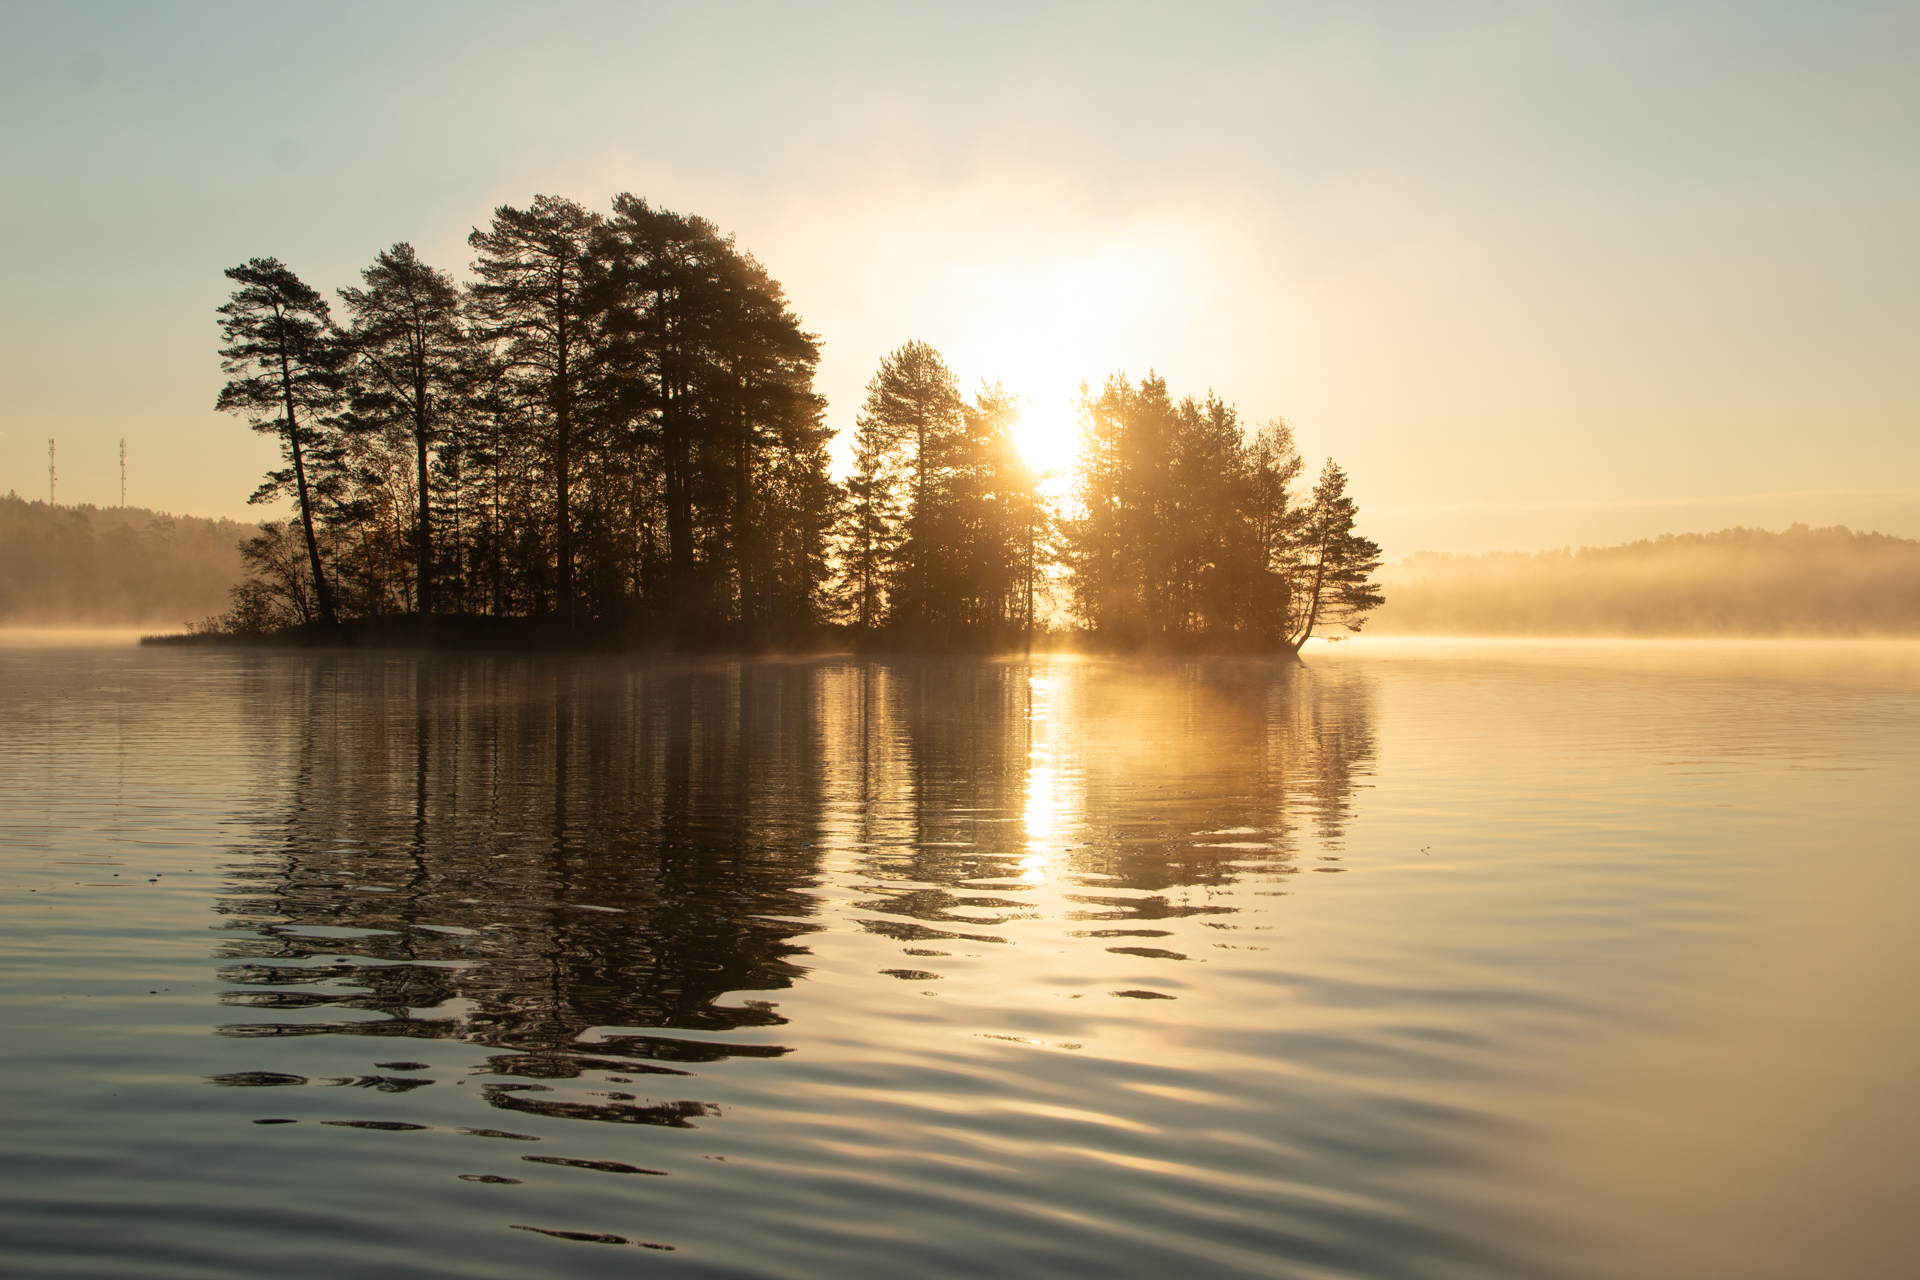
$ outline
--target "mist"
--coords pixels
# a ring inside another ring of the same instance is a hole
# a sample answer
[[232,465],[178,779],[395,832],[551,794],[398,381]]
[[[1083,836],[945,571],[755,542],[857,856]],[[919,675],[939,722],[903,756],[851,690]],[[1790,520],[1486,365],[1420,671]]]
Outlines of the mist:
[[1835,527],[1817,529],[1796,523],[1782,532],[1736,527],[1705,534],[1675,534],[1619,545],[1527,553],[1499,552],[1476,556],[1421,552],[1381,571],[1386,602],[1369,625],[1369,633],[1398,635],[1661,637],[1920,636],[1920,541]]
[[198,621],[229,607],[229,589],[242,578],[238,542],[259,532],[258,526],[230,520],[177,516],[142,508],[51,505],[9,493],[0,497],[0,627],[174,627]]

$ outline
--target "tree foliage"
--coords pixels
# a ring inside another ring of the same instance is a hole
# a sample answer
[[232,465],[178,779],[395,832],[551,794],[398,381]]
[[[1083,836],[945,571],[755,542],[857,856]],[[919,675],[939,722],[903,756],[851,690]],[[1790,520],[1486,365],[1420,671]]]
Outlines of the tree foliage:
[[1366,577],[1378,566],[1378,548],[1354,532],[1355,511],[1342,472],[1332,465],[1309,497],[1293,491],[1303,467],[1288,426],[1277,420],[1248,437],[1233,408],[1216,397],[1173,399],[1163,379],[1150,375],[1135,385],[1116,374],[1096,393],[1083,388],[1080,405],[1083,439],[1074,517],[1066,523],[1074,601],[1082,621],[1109,646],[1121,648],[1220,649],[1296,652],[1314,633],[1334,624],[1357,630],[1380,597]]
[[[287,466],[270,472],[249,501],[265,503],[293,489],[316,593],[313,611],[302,602],[302,620],[332,624],[337,616],[331,587],[324,571],[315,530],[314,508],[337,491],[336,437],[326,418],[341,406],[349,351],[332,324],[327,301],[276,258],[255,258],[224,273],[239,286],[221,308],[221,370],[231,376],[217,397],[216,409],[245,415],[254,429],[278,437]],[[322,477],[309,477],[309,460],[323,464]]]
[[421,262],[410,244],[402,242],[383,252],[363,274],[365,289],[342,288],[340,296],[353,320],[348,338],[358,369],[352,406],[361,430],[377,430],[389,446],[405,441],[413,451],[412,507],[417,513],[412,539],[415,562],[413,593],[421,614],[433,612],[434,558],[432,504],[434,485],[428,453],[442,442],[445,424],[457,410],[469,374],[472,346],[461,312],[459,292],[450,276]]
[[829,477],[825,404],[813,385],[820,349],[767,269],[711,223],[622,193],[604,215],[557,196],[500,208],[468,238],[475,255],[464,287],[402,242],[378,254],[357,287],[340,290],[348,326],[334,325],[325,300],[275,259],[255,259],[227,273],[240,286],[221,311],[227,384],[219,403],[281,439],[288,465],[269,474],[256,499],[294,492],[298,511],[242,546],[252,576],[236,595],[232,625],[251,629],[383,614],[545,619],[553,627],[678,646],[758,648],[813,640],[837,623],[858,643],[984,649],[1028,642],[1061,596],[1101,646],[1296,650],[1318,627],[1358,624],[1379,597],[1367,580],[1378,551],[1356,533],[1343,473],[1332,467],[1309,498],[1294,492],[1302,464],[1283,422],[1250,435],[1220,397],[1174,399],[1163,380],[1114,377],[1080,401],[1085,450],[1069,496],[1049,490],[1018,449],[1019,398],[985,381],[970,398],[934,347],[910,341],[883,358],[855,421],[851,473],[839,484]]

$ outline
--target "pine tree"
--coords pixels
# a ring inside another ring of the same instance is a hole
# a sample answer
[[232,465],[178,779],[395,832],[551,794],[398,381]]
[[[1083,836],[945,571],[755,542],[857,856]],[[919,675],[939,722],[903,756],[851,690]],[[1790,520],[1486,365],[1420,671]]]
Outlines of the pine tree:
[[893,553],[888,582],[889,622],[923,630],[932,623],[938,608],[934,572],[933,530],[942,501],[943,470],[952,464],[955,443],[963,433],[962,400],[955,377],[937,351],[923,341],[911,341],[888,355],[867,386],[867,396],[855,428],[895,459],[904,481],[905,521]]
[[465,382],[470,344],[459,313],[459,295],[450,276],[421,262],[410,244],[402,242],[385,251],[362,273],[366,288],[338,291],[353,320],[350,335],[356,375],[354,414],[378,427],[402,429],[410,438],[415,466],[416,525],[414,532],[416,603],[422,616],[434,612],[434,553],[429,450],[438,444]]
[[1357,506],[1346,492],[1347,478],[1343,470],[1328,459],[1284,558],[1290,589],[1287,623],[1281,640],[1288,651],[1296,653],[1322,626],[1339,624],[1358,632],[1367,612],[1385,602],[1376,584],[1367,580],[1381,563],[1379,546],[1355,532]]
[[468,242],[478,252],[472,268],[478,278],[468,296],[479,334],[497,346],[501,379],[517,401],[526,425],[542,437],[540,452],[553,488],[554,568],[559,610],[570,628],[578,625],[572,495],[576,457],[583,442],[575,438],[582,377],[589,362],[600,269],[591,242],[603,219],[570,200],[538,195],[526,210],[500,205],[487,230],[473,229]]
[[870,633],[886,621],[888,604],[887,579],[904,534],[904,518],[900,497],[904,484],[900,443],[891,430],[864,415],[857,421],[852,473],[846,482],[846,501],[839,538],[843,613],[864,633]]
[[1293,488],[1304,468],[1289,424],[1277,417],[1261,428],[1250,447],[1246,514],[1252,546],[1252,559],[1244,592],[1247,627],[1262,645],[1280,643],[1285,633],[1290,585],[1286,570],[1290,548],[1303,523],[1305,509],[1294,503]]
[[315,530],[315,510],[321,494],[309,474],[309,463],[333,443],[328,416],[340,407],[347,351],[332,324],[326,300],[276,258],[255,258],[223,273],[239,286],[221,308],[222,370],[231,376],[218,395],[216,409],[245,415],[255,430],[278,437],[289,467],[271,472],[249,501],[266,502],[292,489],[295,494],[320,622],[331,627],[337,620],[333,590],[324,567]]
[[783,290],[762,265],[704,219],[673,213],[621,194],[598,245],[607,279],[593,384],[595,403],[609,424],[607,440],[622,440],[635,482],[630,513],[647,553],[665,566],[652,613],[686,642],[734,625],[757,643],[812,624],[819,599],[826,539],[838,494],[826,470],[824,403],[812,388],[819,344],[790,309]]

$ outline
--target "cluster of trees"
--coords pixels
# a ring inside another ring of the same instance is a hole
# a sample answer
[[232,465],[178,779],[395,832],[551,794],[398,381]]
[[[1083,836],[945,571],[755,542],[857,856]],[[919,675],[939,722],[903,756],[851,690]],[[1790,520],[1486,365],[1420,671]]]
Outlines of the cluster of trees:
[[1119,374],[1081,396],[1082,451],[1064,501],[1049,501],[1012,439],[1018,404],[997,384],[966,401],[937,352],[912,342],[885,359],[859,416],[840,542],[841,609],[863,632],[881,628],[920,639],[960,634],[998,643],[1034,627],[1040,588],[1064,586],[1071,613],[1102,648],[1293,650],[1323,626],[1357,626],[1381,598],[1368,577],[1379,564],[1379,548],[1354,531],[1356,515],[1343,472],[1330,462],[1309,494],[1297,490],[1304,466],[1287,425],[1277,420],[1249,437],[1232,408],[1215,396],[1174,400],[1163,379],[1151,376],[1135,384]]
[[1344,475],[1330,463],[1309,495],[1295,492],[1303,467],[1284,423],[1249,436],[1220,399],[1175,401],[1158,378],[1082,392],[1086,452],[1070,491],[1048,491],[1015,445],[1019,401],[996,384],[967,399],[937,351],[915,341],[888,355],[867,388],[846,481],[829,477],[824,402],[812,387],[819,349],[765,269],[709,223],[621,194],[607,216],[546,195],[522,210],[505,205],[471,235],[473,280],[463,288],[401,243],[377,256],[358,287],[338,291],[346,322],[335,322],[329,301],[276,259],[254,259],[225,273],[238,287],[221,310],[226,383],[217,404],[281,441],[284,466],[269,473],[253,501],[291,497],[297,512],[242,546],[251,572],[220,625],[240,631],[390,614],[515,617],[680,645],[761,647],[810,642],[828,625],[895,645],[983,648],[1033,636],[1048,597],[1059,592],[1099,645],[1296,649],[1320,626],[1357,623],[1381,599],[1369,580],[1379,549],[1356,533]]
[[236,544],[258,533],[258,527],[229,520],[176,516],[137,507],[54,506],[10,492],[0,497],[0,627],[114,627],[173,626],[221,610],[243,568]]
[[503,207],[472,237],[474,282],[463,288],[401,243],[377,256],[360,287],[340,290],[347,323],[335,323],[327,300],[276,259],[254,259],[226,272],[238,287],[221,310],[226,383],[217,403],[281,440],[285,465],[269,474],[254,501],[292,496],[297,514],[243,549],[254,575],[240,590],[231,621],[249,629],[393,613],[552,617],[568,628],[611,621],[657,628],[685,639],[737,638],[770,643],[812,624],[825,573],[833,504],[820,397],[811,388],[819,351],[764,268],[705,220],[670,213],[623,194],[605,217],[564,199],[540,196],[526,209]]
[[1378,629],[1394,634],[1508,636],[1891,636],[1920,634],[1920,541],[1882,534],[1796,524],[1783,531],[1731,528],[1708,534],[1678,534],[1613,546],[1468,556],[1420,553],[1388,570],[1393,602],[1378,616]]

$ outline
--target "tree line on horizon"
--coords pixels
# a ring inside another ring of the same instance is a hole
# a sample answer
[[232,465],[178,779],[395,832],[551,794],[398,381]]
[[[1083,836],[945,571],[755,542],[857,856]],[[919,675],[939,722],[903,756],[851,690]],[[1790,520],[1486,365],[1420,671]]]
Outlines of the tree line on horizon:
[[174,626],[220,609],[244,567],[236,544],[259,533],[259,526],[230,520],[177,515],[136,507],[99,507],[89,504],[55,505],[9,492],[0,496],[0,627],[46,628]]
[[1834,526],[1820,529],[1797,523],[1782,531],[1735,527],[1708,533],[1673,534],[1616,545],[1474,555],[1421,552],[1400,561],[1383,574],[1392,599],[1370,626],[1378,633],[1415,636],[1766,637],[1911,636],[1920,634],[1920,540]]
[[820,351],[768,271],[710,223],[621,194],[604,216],[557,196],[499,209],[470,235],[472,280],[463,286],[402,243],[382,252],[333,305],[276,258],[254,258],[225,272],[236,287],[220,311],[224,384],[216,404],[279,441],[283,465],[269,472],[251,501],[291,498],[295,512],[241,545],[248,572],[217,628],[248,633],[385,616],[539,619],[559,630],[679,647],[769,648],[812,643],[833,626],[855,641],[926,648],[1001,648],[1049,627],[1052,599],[1102,646],[1295,650],[1320,628],[1358,625],[1377,604],[1378,547],[1358,533],[1344,473],[1332,463],[1302,492],[1303,463],[1283,421],[1250,433],[1219,397],[1175,399],[1162,379],[1115,376],[1079,397],[1084,450],[1066,490],[1044,484],[1015,446],[1019,399],[993,384],[968,397],[934,348],[910,341],[880,362],[855,424],[852,473],[841,483],[829,476],[824,400],[812,386]]

